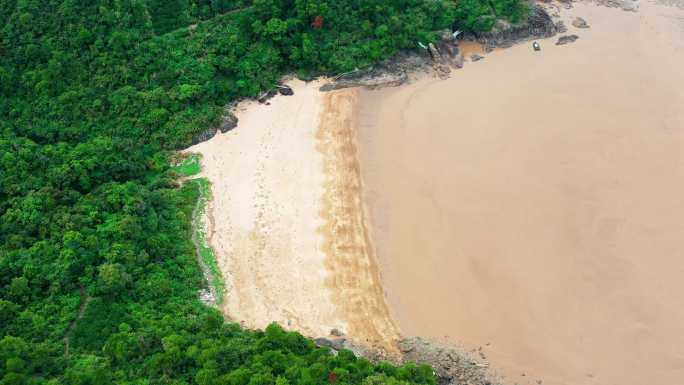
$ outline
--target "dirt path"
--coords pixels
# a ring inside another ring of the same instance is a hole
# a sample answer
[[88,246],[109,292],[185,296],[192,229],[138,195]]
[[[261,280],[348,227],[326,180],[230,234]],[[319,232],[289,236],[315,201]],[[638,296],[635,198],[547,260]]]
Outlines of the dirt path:
[[70,351],[70,345],[71,335],[75,329],[78,323],[83,317],[87,309],[89,304],[94,298],[86,294],[84,289],[80,287],[80,294],[82,299],[77,317],[72,321],[67,330],[63,339],[65,344],[65,356],[68,356]]

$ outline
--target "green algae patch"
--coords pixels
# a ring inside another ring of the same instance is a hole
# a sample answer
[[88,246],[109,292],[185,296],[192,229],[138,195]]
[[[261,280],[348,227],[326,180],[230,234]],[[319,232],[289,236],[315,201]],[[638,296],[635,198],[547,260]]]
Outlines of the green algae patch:
[[199,194],[198,200],[195,208],[193,212],[193,230],[192,239],[195,246],[199,262],[207,280],[210,291],[214,299],[216,306],[222,303],[225,289],[225,285],[213,250],[208,243],[207,234],[206,212],[208,203],[211,196],[210,182],[205,178],[197,178],[187,181],[193,184],[198,188]]
[[201,156],[200,154],[190,154],[189,156],[182,160],[179,164],[172,166],[172,169],[179,174],[185,177],[189,177],[198,174],[201,170],[200,162]]

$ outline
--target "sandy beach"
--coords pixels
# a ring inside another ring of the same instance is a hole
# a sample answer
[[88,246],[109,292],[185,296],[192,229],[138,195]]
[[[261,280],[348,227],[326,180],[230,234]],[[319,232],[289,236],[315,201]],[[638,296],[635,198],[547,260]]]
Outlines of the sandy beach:
[[288,82],[295,92],[295,96],[277,96],[264,105],[248,100],[237,107],[238,127],[186,150],[202,154],[202,173],[211,183],[213,199],[208,210],[208,239],[215,251],[227,290],[222,308],[229,318],[251,328],[263,328],[273,321],[312,337],[326,337],[334,327],[345,333],[356,342],[393,353],[398,331],[389,316],[363,217],[359,170],[355,147],[354,122],[357,90],[342,90],[325,94],[318,91],[322,81],[307,83],[295,80]]
[[362,92],[360,102],[359,145],[365,192],[384,283],[392,311],[405,335],[420,335],[463,346],[504,374],[509,384],[618,385],[677,384],[684,379],[684,249],[681,245],[684,229],[684,10],[643,1],[637,13],[579,3],[563,13],[568,20],[581,15],[591,27],[582,30],[567,23],[568,33],[580,36],[575,43],[556,47],[557,37],[540,41],[543,50],[534,53],[529,43],[490,53],[482,61],[468,63],[445,81],[429,78],[398,88]]

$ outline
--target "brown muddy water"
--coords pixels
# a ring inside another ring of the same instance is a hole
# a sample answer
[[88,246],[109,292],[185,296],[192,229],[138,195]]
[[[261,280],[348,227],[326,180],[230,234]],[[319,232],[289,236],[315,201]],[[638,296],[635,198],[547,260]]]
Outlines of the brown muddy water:
[[684,9],[643,2],[638,13],[577,3],[567,14],[585,17],[591,28],[579,30],[568,24],[569,32],[581,36],[576,43],[555,47],[556,38],[542,41],[542,52],[533,52],[529,43],[492,53],[483,60],[467,64],[445,81],[428,78],[398,88],[363,92],[360,99],[358,135],[365,196],[384,284],[391,310],[405,335],[422,335],[482,351],[481,357],[513,383],[632,385],[684,384]]

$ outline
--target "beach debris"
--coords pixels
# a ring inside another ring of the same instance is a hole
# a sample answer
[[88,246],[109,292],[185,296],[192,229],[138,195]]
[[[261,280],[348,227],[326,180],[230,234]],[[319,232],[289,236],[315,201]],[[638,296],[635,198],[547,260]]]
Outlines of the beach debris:
[[426,46],[421,42],[417,42],[418,46],[423,49],[426,50],[428,50],[428,47]]
[[536,51],[540,51],[541,49],[540,44],[538,42],[534,41],[532,45],[532,46],[535,52]]
[[336,328],[334,328],[330,330],[330,335],[338,337],[344,336],[344,333],[338,329]]
[[577,28],[589,28],[589,26],[585,19],[584,19],[580,17],[576,17],[572,22],[572,25]]
[[471,54],[470,60],[474,62],[484,59],[484,56],[477,54],[473,54],[472,56]]
[[574,35],[566,35],[559,37],[558,42],[557,40],[556,45],[564,45],[566,44],[575,42],[579,37],[579,36],[572,34]]

